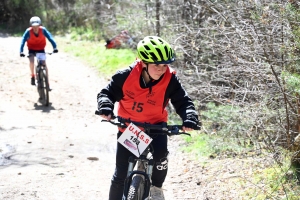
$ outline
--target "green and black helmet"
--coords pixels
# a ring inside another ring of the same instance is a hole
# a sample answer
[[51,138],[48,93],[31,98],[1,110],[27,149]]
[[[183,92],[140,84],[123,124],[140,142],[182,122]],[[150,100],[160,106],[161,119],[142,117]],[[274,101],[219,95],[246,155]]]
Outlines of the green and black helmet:
[[167,64],[171,63],[175,61],[175,55],[174,51],[171,47],[166,41],[159,37],[155,36],[148,36],[139,42],[137,46],[138,56],[143,62],[148,63],[163,64]]

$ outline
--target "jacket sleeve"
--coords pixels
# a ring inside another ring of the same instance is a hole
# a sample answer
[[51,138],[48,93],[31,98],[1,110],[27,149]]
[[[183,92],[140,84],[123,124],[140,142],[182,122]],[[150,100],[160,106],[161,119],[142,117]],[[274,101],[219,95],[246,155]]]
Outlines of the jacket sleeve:
[[29,39],[29,29],[26,29],[26,30],[23,35],[22,38],[20,48],[20,53],[22,53],[24,49],[25,42]]
[[48,40],[49,40],[53,47],[53,49],[56,49],[57,47],[57,45],[53,37],[49,31],[44,27],[43,28],[43,33]]
[[180,81],[176,75],[174,74],[171,79],[169,85],[167,89],[167,96],[171,101],[175,109],[177,114],[180,116],[184,123],[188,121],[190,121],[198,125],[199,124],[198,115],[197,110],[196,112],[195,106],[191,99],[188,95],[186,91],[183,87]]
[[118,71],[115,75],[113,75],[111,80],[109,84],[99,92],[97,96],[98,110],[101,113],[105,115],[109,115],[109,114],[113,113],[114,107],[115,102],[120,101],[123,97],[123,93],[122,88],[124,83],[126,79],[130,73],[131,69],[124,69],[126,70],[122,70]]

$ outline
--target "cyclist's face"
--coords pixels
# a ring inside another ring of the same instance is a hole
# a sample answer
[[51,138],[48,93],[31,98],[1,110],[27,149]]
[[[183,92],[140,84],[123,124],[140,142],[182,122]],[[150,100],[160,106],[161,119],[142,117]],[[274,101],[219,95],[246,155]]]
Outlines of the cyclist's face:
[[39,29],[39,26],[32,26],[33,31],[36,33],[38,33]]
[[148,64],[148,72],[153,79],[156,80],[157,80],[166,72],[167,68],[168,65],[166,64]]

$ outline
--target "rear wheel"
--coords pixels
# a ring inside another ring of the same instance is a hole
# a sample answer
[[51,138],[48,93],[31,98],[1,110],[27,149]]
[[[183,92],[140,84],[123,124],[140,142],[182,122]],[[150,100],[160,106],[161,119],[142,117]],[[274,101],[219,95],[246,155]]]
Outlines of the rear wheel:
[[144,192],[144,180],[142,176],[138,175],[137,175],[133,177],[128,193],[127,198],[129,200],[142,200],[142,199]]

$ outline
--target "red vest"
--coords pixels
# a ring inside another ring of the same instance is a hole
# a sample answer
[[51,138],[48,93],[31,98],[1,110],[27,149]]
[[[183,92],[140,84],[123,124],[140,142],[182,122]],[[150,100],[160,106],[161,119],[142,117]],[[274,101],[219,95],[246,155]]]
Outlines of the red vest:
[[43,28],[41,27],[39,27],[39,31],[38,36],[35,35],[31,26],[29,29],[29,40],[28,38],[27,43],[28,49],[33,50],[43,50],[45,48],[46,44],[46,38],[43,33]]
[[119,102],[118,112],[118,116],[128,119],[129,118],[133,121],[150,123],[153,124],[161,122],[167,122],[168,118],[168,114],[165,108],[164,101],[165,93],[168,85],[174,72],[169,66],[162,79],[154,86],[152,86],[152,91],[150,95],[149,88],[140,88],[140,77],[143,70],[141,61],[140,60],[132,70],[124,83],[123,88],[122,88],[124,96]]

